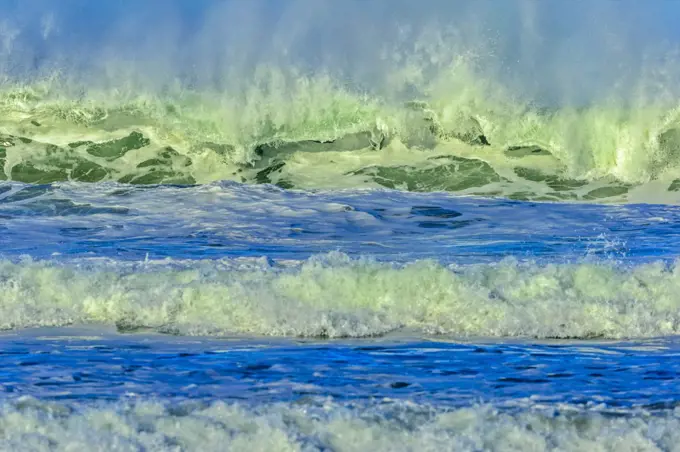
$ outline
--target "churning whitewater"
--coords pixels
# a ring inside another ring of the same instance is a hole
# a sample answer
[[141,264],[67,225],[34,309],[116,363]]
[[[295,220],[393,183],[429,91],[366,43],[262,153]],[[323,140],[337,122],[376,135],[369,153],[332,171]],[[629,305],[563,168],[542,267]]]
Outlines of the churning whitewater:
[[2,408],[0,425],[4,431],[23,432],[0,443],[5,448],[42,450],[46,447],[93,447],[122,450],[193,450],[197,449],[220,450],[228,443],[230,450],[266,450],[287,451],[332,449],[341,451],[444,450],[468,451],[483,450],[561,450],[576,451],[586,449],[616,450],[626,445],[639,450],[673,450],[679,439],[680,420],[677,413],[655,416],[642,412],[624,419],[615,413],[601,413],[596,410],[581,411],[576,407],[562,406],[558,408],[536,407],[528,411],[504,412],[489,406],[478,406],[455,410],[439,410],[434,407],[409,403],[392,403],[366,407],[338,404],[330,402],[313,407],[303,407],[281,403],[254,409],[221,403],[209,404],[191,404],[175,407],[153,402],[110,405],[75,409],[63,403],[44,404],[28,399]]
[[195,262],[189,267],[171,261],[119,266],[76,261],[73,266],[23,262],[19,264],[1,262],[0,329],[101,323],[115,326],[122,332],[145,330],[182,335],[244,335],[330,338],[373,337],[404,330],[411,334],[443,334],[451,336],[602,339],[671,336],[680,334],[680,301],[676,298],[680,285],[680,272],[677,265],[650,264],[623,271],[607,265],[582,264],[537,266],[508,261],[493,265],[448,268],[432,262],[417,262],[400,268],[363,260],[352,261],[344,254],[313,258],[292,268],[279,269],[262,262]]

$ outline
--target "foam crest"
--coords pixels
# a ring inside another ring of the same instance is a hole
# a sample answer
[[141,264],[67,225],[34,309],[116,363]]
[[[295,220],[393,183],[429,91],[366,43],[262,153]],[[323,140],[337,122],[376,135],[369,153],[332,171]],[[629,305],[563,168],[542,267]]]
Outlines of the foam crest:
[[190,402],[176,404],[148,401],[111,403],[92,406],[45,402],[24,398],[14,402],[5,403],[0,410],[0,446],[13,450],[72,450],[79,447],[126,451],[149,450],[256,450],[289,451],[331,449],[340,451],[441,450],[471,451],[534,450],[635,450],[642,451],[675,450],[680,438],[680,422],[676,411],[654,415],[643,412],[622,416],[570,407],[533,407],[523,410],[510,411],[481,406],[451,410],[437,409],[431,406],[396,402],[362,406],[345,405],[331,401],[321,404],[271,404],[253,408],[221,402],[209,404]]
[[423,333],[461,336],[565,338],[617,338],[677,335],[680,331],[679,302],[676,295],[680,285],[678,265],[648,264],[624,269],[608,263],[555,264],[542,266],[508,260],[495,264],[446,267],[430,260],[399,266],[362,259],[355,260],[336,252],[297,263],[280,266],[261,261],[258,265],[206,261],[190,268],[161,262],[157,264],[87,263],[61,265],[42,262],[3,263],[0,267],[2,289],[0,297],[0,327],[7,329],[89,323],[115,324],[122,332],[146,329],[173,334],[204,335],[260,335],[318,337],[370,337],[405,328]]

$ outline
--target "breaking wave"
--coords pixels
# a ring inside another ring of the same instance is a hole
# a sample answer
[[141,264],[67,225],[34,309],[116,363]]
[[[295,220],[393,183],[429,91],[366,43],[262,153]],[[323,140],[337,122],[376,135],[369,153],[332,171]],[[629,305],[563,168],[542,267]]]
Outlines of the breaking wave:
[[[241,4],[233,11],[215,5],[188,36],[158,35],[159,42],[140,42],[137,53],[130,50],[129,36],[103,44],[104,35],[93,34],[93,47],[77,62],[60,57],[56,18],[48,15],[33,33],[44,36],[31,46],[22,36],[34,36],[5,22],[0,27],[0,59],[8,69],[0,75],[0,178],[30,183],[115,181],[136,184],[203,184],[218,180],[276,184],[288,189],[382,187],[414,191],[447,191],[534,200],[565,201],[633,201],[638,190],[661,202],[680,194],[680,96],[676,88],[677,58],[658,49],[640,49],[631,31],[627,54],[617,53],[599,29],[582,34],[593,54],[574,59],[575,50],[568,46],[557,52],[554,46],[533,53],[541,17],[551,18],[551,9],[516,1],[487,11],[479,2],[435,2],[416,11],[406,2],[361,7],[290,2],[291,18],[302,12],[337,25],[338,32],[321,46],[322,58],[302,57],[300,47],[328,36],[311,24],[294,35],[288,40],[273,29],[270,53],[255,52],[238,35]],[[598,17],[615,29],[617,9],[591,12],[583,5],[573,11],[581,19]],[[372,36],[362,21],[386,14],[396,20],[373,21],[383,38]],[[564,79],[584,80],[586,68],[602,76],[570,89]],[[150,3],[138,16],[165,20],[158,5]],[[471,18],[499,31],[496,38],[474,30]],[[74,23],[72,32],[61,31],[60,39],[79,37],[83,23]],[[251,2],[253,10],[266,17],[267,2]],[[432,18],[451,16],[453,26],[446,27]],[[517,14],[521,26],[508,25],[507,14]],[[508,61],[517,59],[521,67],[503,71]],[[127,9],[118,19],[124,24],[132,20]],[[543,97],[526,87],[541,84]],[[573,19],[574,32],[586,25]],[[411,19],[412,27],[404,27],[398,20]],[[257,57],[245,64],[250,49]],[[186,10],[184,20],[198,13]],[[220,32],[232,37],[222,42]],[[572,92],[590,92],[585,98]]]
[[491,98],[488,87],[461,61],[448,70],[450,91],[462,93],[457,97],[435,96],[399,103],[346,90],[328,77],[308,76],[293,77],[271,70],[245,95],[181,90],[163,95],[95,91],[74,99],[56,90],[59,80],[40,85],[6,86],[0,92],[0,159],[4,179],[33,183],[47,183],[69,180],[87,182],[114,181],[137,184],[193,184],[225,179],[248,183],[273,183],[286,188],[325,188],[384,187],[414,191],[443,191],[506,196],[517,199],[559,200],[624,200],[631,188],[657,181],[659,191],[674,193],[680,187],[680,107],[669,101],[630,106],[610,105],[542,110],[497,96]]
[[648,264],[625,268],[606,263],[588,263],[539,265],[506,260],[494,265],[444,266],[428,260],[397,266],[365,259],[351,259],[342,253],[330,253],[300,263],[272,264],[267,261],[200,261],[187,268],[174,261],[150,261],[139,265],[85,260],[59,265],[47,262],[5,262],[0,263],[0,327],[6,329],[77,324],[115,324],[123,333],[144,330],[183,335],[260,335],[334,338],[377,336],[400,330],[460,336],[563,338],[628,338],[676,335],[680,333],[680,271],[677,265]]

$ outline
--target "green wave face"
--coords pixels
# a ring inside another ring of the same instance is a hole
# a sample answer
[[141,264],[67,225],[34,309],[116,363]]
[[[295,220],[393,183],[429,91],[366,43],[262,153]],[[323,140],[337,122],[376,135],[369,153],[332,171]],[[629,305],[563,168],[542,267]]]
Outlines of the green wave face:
[[[86,141],[72,142],[62,146],[37,141],[21,136],[1,135],[0,162],[6,167],[4,178],[27,183],[44,184],[63,181],[98,182],[109,180],[116,180],[122,183],[145,184],[173,183],[178,184],[194,184],[195,180],[186,169],[193,163],[190,158],[179,153],[171,147],[153,148],[151,141],[139,132],[132,132],[123,138],[100,142]],[[125,158],[127,154],[135,151],[142,156],[137,157],[138,163]]]

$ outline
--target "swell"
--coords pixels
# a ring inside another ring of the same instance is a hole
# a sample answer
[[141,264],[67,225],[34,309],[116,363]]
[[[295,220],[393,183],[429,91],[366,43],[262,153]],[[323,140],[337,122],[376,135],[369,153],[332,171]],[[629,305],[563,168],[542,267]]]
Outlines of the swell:
[[198,262],[189,269],[171,261],[148,262],[139,264],[105,263],[85,260],[70,264],[25,261],[18,263],[3,261],[0,265],[0,328],[6,329],[77,324],[115,324],[123,332],[146,330],[183,335],[246,335],[337,338],[378,336],[402,328],[422,333],[461,336],[560,338],[626,338],[676,335],[680,333],[678,265],[648,264],[625,268],[607,263],[588,263],[541,265],[506,260],[493,265],[444,266],[429,260],[400,266],[332,253],[285,266],[264,262],[231,260]]

